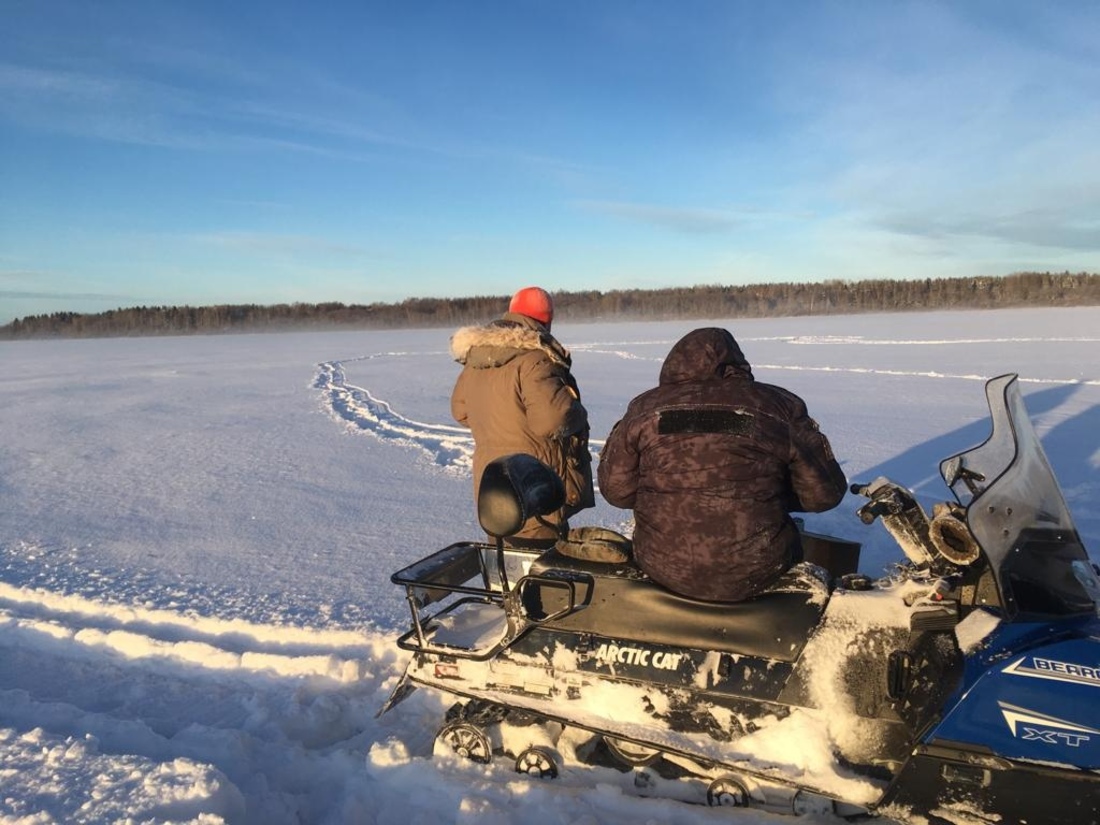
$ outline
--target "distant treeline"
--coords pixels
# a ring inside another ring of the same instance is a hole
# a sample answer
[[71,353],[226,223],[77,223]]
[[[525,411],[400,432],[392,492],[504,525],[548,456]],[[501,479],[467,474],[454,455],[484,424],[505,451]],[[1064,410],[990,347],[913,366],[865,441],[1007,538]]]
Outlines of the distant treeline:
[[[557,318],[569,322],[642,319],[653,320],[828,315],[946,309],[983,309],[1015,307],[1100,305],[1100,275],[1087,273],[1025,273],[1004,276],[913,280],[833,280],[816,283],[777,283],[741,286],[712,285],[646,290],[554,292]],[[0,340],[52,337],[108,337],[340,329],[383,329],[457,326],[488,321],[506,310],[508,296],[481,296],[461,298],[416,298],[393,304],[346,305],[338,302],[307,304],[128,307],[94,314],[63,312],[25,317],[0,328]]]

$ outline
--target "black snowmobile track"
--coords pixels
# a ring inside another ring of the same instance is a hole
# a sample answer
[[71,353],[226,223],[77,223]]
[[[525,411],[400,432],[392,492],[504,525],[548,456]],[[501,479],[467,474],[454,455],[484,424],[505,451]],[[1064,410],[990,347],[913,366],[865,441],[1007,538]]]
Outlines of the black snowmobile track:
[[[720,778],[724,773],[750,778],[765,785],[778,786],[792,792],[809,793],[850,809],[853,813],[843,816],[847,818],[874,813],[870,806],[850,802],[835,792],[794,782],[787,775],[736,762],[705,759],[691,751],[579,722],[566,716],[536,711],[527,707],[507,706],[478,694],[447,689],[448,694],[459,700],[468,700],[478,706],[470,722],[477,725],[478,717],[493,724],[503,720],[512,712],[532,717],[524,720],[524,724],[553,722],[568,728],[579,729],[595,736],[612,738],[648,750],[657,750],[660,757],[670,757],[699,767],[694,777],[703,781]],[[412,684],[443,693],[439,685],[431,683],[420,683],[410,678]],[[884,777],[865,775],[868,780],[882,781]],[[593,767],[585,763],[578,763],[586,767]]]

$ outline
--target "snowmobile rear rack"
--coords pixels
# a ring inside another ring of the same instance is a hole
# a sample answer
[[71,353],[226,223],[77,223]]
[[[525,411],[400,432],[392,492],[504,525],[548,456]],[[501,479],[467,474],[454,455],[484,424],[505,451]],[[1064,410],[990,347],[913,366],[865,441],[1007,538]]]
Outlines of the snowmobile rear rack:
[[[470,542],[460,542],[449,546],[393,574],[390,581],[405,587],[414,626],[397,640],[401,649],[481,661],[491,658],[536,626],[560,620],[590,605],[594,586],[593,577],[585,572],[557,570],[528,574],[532,561],[543,551]],[[529,588],[547,589],[560,593],[559,607],[550,614],[534,616],[527,611],[525,595]],[[467,609],[488,604],[495,607],[494,616],[504,618],[496,627],[483,627],[470,620]],[[436,612],[425,616],[423,609],[434,602],[442,605]],[[441,629],[449,630],[455,641],[446,642],[439,639]],[[486,634],[499,631],[499,636],[491,644],[482,641]],[[514,586],[508,583],[518,573]]]

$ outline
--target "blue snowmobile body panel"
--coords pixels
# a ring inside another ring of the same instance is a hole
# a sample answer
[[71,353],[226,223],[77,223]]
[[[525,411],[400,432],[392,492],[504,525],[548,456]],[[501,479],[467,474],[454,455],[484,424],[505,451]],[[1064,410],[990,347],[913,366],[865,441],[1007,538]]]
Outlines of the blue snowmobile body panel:
[[968,742],[1008,759],[1063,765],[1083,770],[1100,770],[1100,620],[1092,619],[1077,623],[1077,628],[1042,626],[1010,626],[1001,635],[1028,638],[1041,631],[1048,637],[1043,642],[998,651],[996,662],[988,662],[989,656],[979,656],[969,663],[976,673],[961,697],[924,741]]

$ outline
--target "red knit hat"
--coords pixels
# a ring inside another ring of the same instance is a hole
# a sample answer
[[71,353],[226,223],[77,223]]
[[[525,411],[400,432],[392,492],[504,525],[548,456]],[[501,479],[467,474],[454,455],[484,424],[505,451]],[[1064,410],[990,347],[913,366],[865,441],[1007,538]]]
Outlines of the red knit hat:
[[552,298],[546,291],[539,287],[532,286],[521,289],[514,294],[510,301],[509,312],[524,315],[549,326],[553,318],[554,310]]

